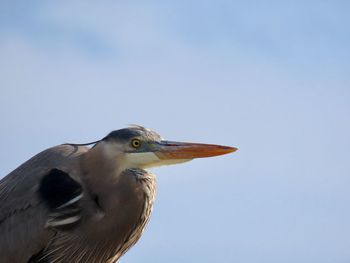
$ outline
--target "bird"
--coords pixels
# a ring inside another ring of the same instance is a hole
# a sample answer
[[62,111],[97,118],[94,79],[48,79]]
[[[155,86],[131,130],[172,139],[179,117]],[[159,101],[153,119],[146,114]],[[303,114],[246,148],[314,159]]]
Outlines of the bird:
[[42,151],[21,165],[2,179],[0,185],[0,258],[2,263],[56,263],[60,262],[79,263],[108,263],[117,262],[122,255],[139,240],[151,214],[156,192],[156,176],[147,169],[154,167],[182,163],[195,159],[226,154],[236,151],[238,148],[211,144],[189,143],[164,140],[159,134],[145,127],[134,125],[111,132],[100,140],[83,144],[65,143]]

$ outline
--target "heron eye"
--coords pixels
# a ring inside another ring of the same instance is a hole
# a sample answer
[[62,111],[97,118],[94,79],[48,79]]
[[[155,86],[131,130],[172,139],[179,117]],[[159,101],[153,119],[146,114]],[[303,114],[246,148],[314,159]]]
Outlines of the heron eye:
[[133,139],[131,142],[131,146],[135,148],[139,148],[141,145],[141,141],[138,139]]

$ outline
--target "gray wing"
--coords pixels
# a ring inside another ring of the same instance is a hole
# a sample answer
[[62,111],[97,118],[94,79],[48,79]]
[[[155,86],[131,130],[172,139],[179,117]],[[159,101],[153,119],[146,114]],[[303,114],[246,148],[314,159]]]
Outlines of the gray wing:
[[79,157],[88,150],[88,148],[68,145],[60,145],[44,151],[35,156],[23,164],[0,181],[0,254],[1,262],[27,262],[34,255],[38,253],[47,246],[51,238],[55,235],[56,229],[64,231],[66,227],[71,227],[79,221],[79,201],[82,196],[82,188],[80,184],[80,172]]

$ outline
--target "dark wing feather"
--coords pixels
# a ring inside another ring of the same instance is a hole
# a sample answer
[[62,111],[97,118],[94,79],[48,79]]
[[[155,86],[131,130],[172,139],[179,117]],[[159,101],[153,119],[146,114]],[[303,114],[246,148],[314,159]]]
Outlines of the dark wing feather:
[[54,168],[45,176],[41,179],[38,191],[40,198],[46,205],[50,212],[46,223],[46,227],[50,227],[61,230],[66,230],[78,224],[81,218],[81,210],[80,201],[83,196],[82,186],[68,175],[69,174],[61,170]]
[[[67,145],[61,145],[49,149],[42,152],[23,164],[0,181],[0,254],[1,262],[26,262],[34,255],[38,253],[44,248],[55,234],[55,230],[51,226],[50,222],[54,222],[77,216],[79,212],[79,202],[82,191],[79,181],[80,170],[79,161],[79,156],[89,149],[85,147],[79,147]],[[58,195],[63,194],[65,195],[55,199],[50,195],[51,191]],[[62,224],[55,227],[66,227],[66,224]],[[58,189],[53,186],[58,183]],[[64,186],[69,186],[67,191]]]

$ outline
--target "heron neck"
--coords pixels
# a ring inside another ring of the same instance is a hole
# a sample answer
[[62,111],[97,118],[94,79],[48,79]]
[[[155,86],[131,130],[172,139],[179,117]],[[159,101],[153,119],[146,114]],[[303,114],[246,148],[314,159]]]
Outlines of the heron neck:
[[106,149],[106,145],[103,143],[99,143],[96,145],[83,155],[81,161],[81,165],[84,176],[84,178],[82,178],[88,186],[98,192],[99,190],[104,191],[107,189],[117,181],[118,181],[122,169],[118,162],[120,159],[118,155],[112,153]]

